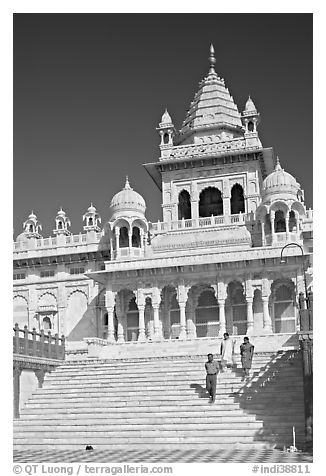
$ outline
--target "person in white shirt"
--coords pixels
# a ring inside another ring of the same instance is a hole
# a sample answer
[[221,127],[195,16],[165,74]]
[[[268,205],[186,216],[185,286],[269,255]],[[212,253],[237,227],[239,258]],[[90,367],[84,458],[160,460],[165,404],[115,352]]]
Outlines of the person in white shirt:
[[223,373],[226,369],[230,371],[233,365],[233,359],[234,343],[230,338],[229,334],[228,333],[224,333],[220,351],[221,357],[221,369]]

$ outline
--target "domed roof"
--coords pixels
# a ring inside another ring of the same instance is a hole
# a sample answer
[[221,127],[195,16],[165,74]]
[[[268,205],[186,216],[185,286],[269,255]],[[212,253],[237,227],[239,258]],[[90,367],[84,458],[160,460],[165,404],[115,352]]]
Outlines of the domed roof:
[[37,220],[37,216],[35,215],[33,211],[32,211],[30,215],[28,216],[28,220],[32,220],[35,221]]
[[126,181],[124,188],[119,192],[113,196],[110,206],[112,210],[115,215],[119,212],[139,212],[144,215],[146,209],[146,205],[144,200],[142,196],[136,192],[131,188],[127,176]]
[[96,213],[96,209],[93,205],[92,202],[89,208],[88,206],[88,213]]
[[65,217],[66,215],[66,213],[62,210],[62,206],[61,208],[57,213],[57,217]]
[[297,195],[298,190],[300,189],[300,185],[292,175],[283,170],[277,157],[277,162],[274,171],[266,177],[263,183],[263,193],[266,197],[266,194],[283,193],[291,193]]
[[27,233],[25,232],[23,232],[19,234],[16,238],[16,242],[23,243],[28,243],[29,239],[28,241]]
[[245,108],[245,112],[255,112],[257,111],[254,103],[250,96],[249,97],[246,103]]

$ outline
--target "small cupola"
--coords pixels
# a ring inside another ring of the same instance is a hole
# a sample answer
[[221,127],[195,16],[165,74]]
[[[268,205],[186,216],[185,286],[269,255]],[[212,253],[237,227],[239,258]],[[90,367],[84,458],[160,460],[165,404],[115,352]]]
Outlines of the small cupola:
[[138,193],[131,188],[127,175],[124,188],[119,192],[113,196],[110,206],[112,212],[111,221],[119,217],[132,216],[139,216],[140,218],[144,218],[146,207],[145,201],[143,197]]
[[161,137],[161,141],[160,146],[162,148],[169,148],[173,146],[173,137],[175,133],[175,129],[170,115],[167,110],[166,108],[165,111],[162,116],[161,121],[156,129],[157,129]]
[[242,114],[242,120],[245,128],[245,132],[248,133],[257,133],[257,127],[260,121],[260,116],[252,99],[249,94],[249,96],[245,105],[245,108]]
[[91,204],[87,211],[83,216],[83,220],[85,223],[83,229],[87,232],[91,231],[100,232],[101,230],[98,224],[101,223],[101,218],[93,204],[91,202]]
[[70,220],[66,215],[65,211],[61,207],[57,214],[56,219],[55,217],[56,228],[52,232],[56,235],[71,235],[71,233],[68,228],[69,226],[70,228],[71,224]]

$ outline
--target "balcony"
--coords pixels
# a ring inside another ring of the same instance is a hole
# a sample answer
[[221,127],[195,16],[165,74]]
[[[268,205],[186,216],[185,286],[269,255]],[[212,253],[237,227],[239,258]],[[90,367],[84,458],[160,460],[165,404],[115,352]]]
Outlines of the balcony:
[[151,230],[154,234],[165,233],[169,231],[174,231],[186,229],[194,229],[221,226],[240,225],[244,225],[246,221],[247,215],[242,213],[239,214],[220,216],[203,217],[195,219],[182,219],[177,221],[165,222],[160,222],[160,221],[151,224]]
[[52,237],[36,239],[31,239],[27,241],[19,242],[14,242],[14,251],[18,252],[23,251],[39,249],[46,249],[62,247],[69,247],[78,245],[82,244],[97,243],[100,241],[102,234],[96,232],[95,237],[87,234],[81,234],[76,235],[72,235],[56,237]]

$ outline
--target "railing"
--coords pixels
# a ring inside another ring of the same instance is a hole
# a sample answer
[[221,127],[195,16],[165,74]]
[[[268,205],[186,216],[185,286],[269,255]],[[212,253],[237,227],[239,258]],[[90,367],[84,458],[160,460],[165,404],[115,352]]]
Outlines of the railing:
[[[18,354],[28,356],[57,359],[58,360],[65,360],[65,338],[62,334],[61,338],[57,333],[53,336],[50,330],[46,335],[43,329],[38,333],[34,327],[32,331],[30,331],[25,324],[24,329],[20,329],[18,324],[16,323],[13,329],[14,330],[13,343],[13,350],[14,354]],[[19,337],[22,333],[23,337]]]
[[73,235],[63,236],[59,238],[55,237],[33,239],[27,242],[14,242],[14,250],[17,251],[22,250],[26,250],[38,248],[50,248],[59,247],[74,246],[80,244],[99,242],[101,238],[101,233],[96,233],[94,241],[94,237],[84,233],[84,234],[81,233],[77,235]]
[[247,215],[243,213],[232,215],[226,216],[222,215],[218,216],[202,217],[195,219],[183,219],[175,221],[167,222],[160,222],[160,221],[151,224],[151,230],[158,233],[183,229],[196,228],[208,227],[215,226],[221,226],[233,224],[237,224],[241,225],[245,223]]

